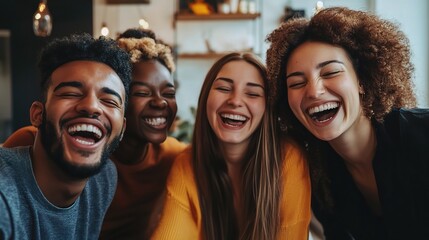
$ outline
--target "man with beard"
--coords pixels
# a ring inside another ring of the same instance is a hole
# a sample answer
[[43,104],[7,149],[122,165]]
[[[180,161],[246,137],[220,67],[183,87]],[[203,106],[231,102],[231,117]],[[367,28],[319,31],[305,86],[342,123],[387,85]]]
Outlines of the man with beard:
[[[105,240],[116,239],[149,239],[153,230],[158,223],[165,196],[166,181],[175,157],[186,147],[185,143],[178,142],[175,138],[168,136],[168,132],[176,116],[177,108],[175,94],[177,88],[172,77],[175,67],[170,47],[157,38],[153,31],[139,28],[129,28],[117,38],[118,45],[130,54],[133,72],[133,79],[130,85],[129,98],[126,114],[127,126],[123,139],[116,150],[110,157],[117,169],[118,175],[118,182],[116,192],[111,204],[105,216],[99,239]],[[3,146],[10,147],[32,145],[38,130],[33,126],[26,126],[16,131],[5,141]]]
[[39,129],[32,146],[13,148],[0,148],[0,239],[97,239],[99,234],[103,218],[115,192],[117,177],[116,169],[108,157],[117,146],[125,129],[125,113],[129,84],[131,80],[131,68],[128,54],[117,46],[115,41],[105,38],[93,39],[88,33],[55,40],[49,44],[42,52],[39,64],[41,75],[42,99],[33,103],[30,109],[30,122]]

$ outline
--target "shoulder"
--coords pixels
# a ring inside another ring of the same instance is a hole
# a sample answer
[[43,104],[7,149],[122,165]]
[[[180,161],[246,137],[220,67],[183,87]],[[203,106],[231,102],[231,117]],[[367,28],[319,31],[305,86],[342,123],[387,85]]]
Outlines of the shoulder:
[[424,126],[429,126],[429,107],[428,109],[420,108],[415,108],[413,109],[399,109],[400,116],[402,120],[412,121],[416,123],[421,123],[426,125]]
[[160,144],[161,149],[166,152],[169,152],[176,155],[183,151],[187,146],[187,144],[183,142],[178,141],[176,138],[172,137],[167,137],[165,141],[164,142]]
[[169,193],[174,197],[178,199],[184,199],[184,198],[196,196],[197,189],[194,175],[194,171],[192,165],[192,152],[191,147],[187,147],[183,152],[178,155],[173,164],[167,181],[167,189]]
[[0,211],[1,215],[0,220],[0,236],[4,237],[4,239],[10,239],[12,235],[12,223],[10,207],[8,204],[3,192],[0,191]]
[[187,147],[177,156],[174,162],[171,170],[171,174],[175,174],[187,176],[192,176],[193,178],[192,156],[192,149],[191,147]]
[[306,162],[305,154],[302,148],[292,139],[288,137],[286,137],[281,140],[282,142],[282,146],[281,144],[283,156],[283,171],[294,171],[298,169],[300,169],[300,171],[308,171],[307,160]]
[[38,130],[36,127],[32,126],[26,126],[19,129],[10,135],[3,144],[4,147],[8,147],[25,146],[32,145],[33,143]]
[[105,164],[102,168],[99,174],[98,174],[93,177],[98,178],[104,178],[109,179],[108,183],[110,184],[113,182],[115,183],[117,180],[117,170],[113,162],[109,159],[108,158]]
[[25,212],[28,204],[27,196],[32,194],[32,185],[30,181],[33,179],[30,168],[31,166],[29,156],[29,147],[21,147],[17,148],[0,148],[0,216],[0,235],[5,234],[7,236],[13,232],[6,232],[14,227],[7,225],[12,224],[16,224],[16,220],[21,221],[20,213]]
[[88,181],[87,188],[89,193],[95,197],[101,199],[106,199],[108,196],[109,204],[112,199],[116,189],[117,181],[117,171],[115,166],[109,158],[106,163],[102,168],[99,173],[91,177]]
[[429,126],[429,108],[420,108],[406,109],[402,108],[400,109],[395,109],[390,112],[385,118],[385,122],[396,121],[400,121],[401,124],[414,124],[412,123],[420,124],[424,124],[425,126]]
[[24,169],[23,165],[27,164],[24,162],[29,159],[29,148],[28,146],[26,147],[18,147],[10,148],[0,147],[0,173],[4,173],[6,171],[11,171],[13,168],[13,171],[19,171]]
[[411,109],[395,109],[390,112],[385,118],[383,123],[386,127],[387,131],[392,132],[398,132],[401,138],[409,138],[429,139],[429,109],[419,108],[415,108]]
[[281,233],[293,239],[300,238],[308,233],[308,226],[311,216],[311,186],[308,165],[303,151],[296,142],[289,138],[282,140],[283,164],[282,175],[281,212]]

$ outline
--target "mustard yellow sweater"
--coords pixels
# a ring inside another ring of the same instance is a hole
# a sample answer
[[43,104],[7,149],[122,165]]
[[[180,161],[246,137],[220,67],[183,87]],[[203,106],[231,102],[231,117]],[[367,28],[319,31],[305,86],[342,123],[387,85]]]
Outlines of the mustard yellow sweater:
[[[201,211],[198,198],[197,189],[191,162],[191,150],[189,148],[180,154],[173,164],[167,183],[167,196],[160,222],[152,238],[156,240],[166,240],[181,239],[185,240],[202,239],[202,232]],[[306,161],[298,147],[289,141],[283,146],[286,154],[283,163],[282,176],[283,186],[280,207],[281,215],[279,234],[279,239],[290,239],[295,240],[304,239],[308,239],[308,227],[311,216],[311,194],[309,172]]]

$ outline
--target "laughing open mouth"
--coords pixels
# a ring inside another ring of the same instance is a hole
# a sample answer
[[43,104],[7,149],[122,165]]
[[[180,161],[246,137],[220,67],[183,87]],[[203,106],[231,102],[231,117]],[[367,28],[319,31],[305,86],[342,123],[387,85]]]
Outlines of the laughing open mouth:
[[79,143],[87,145],[91,145],[96,143],[101,140],[103,136],[102,132],[97,126],[89,124],[76,124],[68,127],[68,133],[76,139]]
[[158,126],[166,123],[167,119],[164,117],[158,117],[156,118],[145,118],[144,121],[148,124],[152,126]]
[[241,126],[245,124],[248,119],[248,118],[242,115],[230,114],[221,114],[221,118],[223,122],[224,123],[233,126]]
[[337,102],[330,102],[314,107],[310,108],[307,110],[310,117],[314,120],[318,122],[325,122],[331,119],[335,116],[339,109],[340,104]]

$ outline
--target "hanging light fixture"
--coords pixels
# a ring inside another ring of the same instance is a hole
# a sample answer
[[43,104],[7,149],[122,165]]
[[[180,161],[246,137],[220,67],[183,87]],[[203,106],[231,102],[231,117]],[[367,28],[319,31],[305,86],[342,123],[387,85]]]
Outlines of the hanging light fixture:
[[52,26],[52,19],[49,11],[47,5],[47,0],[41,0],[38,6],[37,10],[33,16],[33,27],[34,33],[36,36],[45,37],[50,35],[51,34]]
[[317,1],[316,4],[315,11],[314,9],[314,14],[316,14],[324,8],[324,4],[323,1]]
[[141,28],[146,29],[150,28],[149,27],[149,24],[145,19],[141,18],[139,20],[139,24]]
[[145,29],[149,29],[149,24],[143,17],[143,13],[142,15],[140,7],[137,7],[138,13],[140,17],[138,22],[141,28]]
[[108,28],[106,23],[104,22],[103,21],[102,26],[100,32],[101,35],[106,37],[108,36],[110,31],[109,32],[109,28]]
[[106,18],[108,7],[109,6],[105,5],[104,6],[102,18],[102,22],[101,26],[100,33],[102,36],[107,37],[109,36],[110,31],[105,20]]

